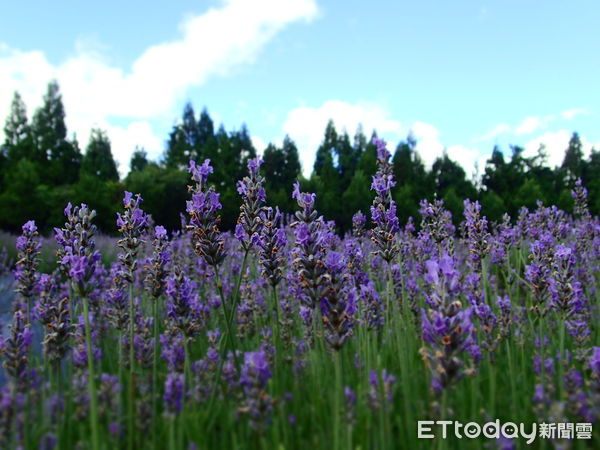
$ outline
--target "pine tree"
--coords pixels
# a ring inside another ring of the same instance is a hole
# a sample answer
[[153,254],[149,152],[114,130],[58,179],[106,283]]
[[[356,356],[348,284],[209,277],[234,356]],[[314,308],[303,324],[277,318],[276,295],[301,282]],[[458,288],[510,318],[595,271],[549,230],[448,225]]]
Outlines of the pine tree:
[[148,164],[147,153],[143,148],[137,147],[132,155],[130,162],[130,172],[139,172],[143,171]]
[[82,175],[89,175],[103,181],[119,181],[119,176],[117,166],[112,154],[110,141],[106,134],[101,130],[97,129],[93,129],[90,138],[81,166],[81,171]]
[[571,182],[580,177],[581,177],[584,162],[583,153],[583,148],[580,137],[577,132],[574,132],[569,141],[561,167]]
[[214,137],[214,124],[206,108],[204,108],[201,113],[198,122],[198,141],[197,143],[199,148],[205,147]]
[[293,140],[287,135],[286,135],[283,141],[282,150],[284,157],[284,167],[282,175],[282,184],[290,190],[290,196],[291,194],[291,185],[301,176],[301,167],[298,149]]
[[199,125],[196,121],[193,106],[188,102],[184,107],[182,115],[181,122],[175,125],[170,133],[164,162],[167,167],[182,169],[188,166],[190,159],[199,159],[198,157],[200,150],[201,137]]
[[284,174],[286,167],[285,155],[282,149],[278,148],[274,144],[269,143],[263,154],[263,161],[262,170],[266,180],[267,186],[269,189],[275,191],[284,186],[285,175]]
[[5,155],[8,161],[16,161],[22,158],[33,159],[33,143],[31,129],[27,117],[26,106],[18,92],[15,92],[13,98],[9,115],[6,120],[4,128],[4,133],[5,139],[4,143]]
[[49,84],[43,100],[43,104],[36,112],[33,117],[32,126],[35,149],[33,161],[43,164],[49,163],[48,169],[43,172],[46,179],[53,184],[69,184],[77,180],[81,162],[81,155],[77,147],[66,139],[67,131],[65,120],[65,111],[58,83],[54,79]]
[[337,167],[340,179],[341,189],[344,190],[348,187],[354,175],[354,173],[358,165],[360,157],[360,153],[351,145],[349,136],[345,131],[338,139],[335,148],[338,163],[338,167]]
[[329,120],[325,130],[324,140],[323,141],[317,150],[314,163],[313,170],[315,174],[320,176],[324,166],[330,163],[333,165],[333,158],[332,154],[335,150],[337,144],[338,136],[333,121]]

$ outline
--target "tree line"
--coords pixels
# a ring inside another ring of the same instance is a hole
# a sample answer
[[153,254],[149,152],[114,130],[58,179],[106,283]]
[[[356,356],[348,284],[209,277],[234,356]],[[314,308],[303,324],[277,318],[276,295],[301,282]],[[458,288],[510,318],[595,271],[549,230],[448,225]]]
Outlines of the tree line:
[[[169,134],[164,152],[159,161],[150,161],[144,149],[135,148],[127,176],[121,180],[111,149],[110,139],[103,130],[93,129],[84,152],[75,136],[68,137],[65,121],[65,111],[58,82],[51,81],[41,104],[29,121],[25,104],[17,91],[14,95],[9,115],[4,126],[4,141],[0,147],[0,228],[16,232],[26,220],[34,219],[40,228],[46,231],[65,222],[62,212],[67,202],[88,204],[98,212],[97,224],[106,234],[115,232],[115,212],[121,209],[120,200],[124,189],[143,194],[145,210],[153,215],[154,221],[173,229],[179,229],[188,194],[189,175],[186,170],[189,160],[210,158],[215,170],[211,178],[221,195],[223,229],[232,229],[239,212],[239,198],[235,182],[245,175],[247,160],[257,155],[246,126],[228,132],[222,124],[217,129],[206,108],[197,115],[191,103],[185,105],[181,118]],[[442,198],[456,220],[461,218],[464,198],[479,199],[489,220],[499,220],[505,211],[514,217],[522,206],[533,208],[537,200],[571,211],[572,205],[570,191],[576,178],[581,178],[590,192],[590,208],[595,215],[600,211],[600,152],[594,149],[586,159],[579,134],[573,132],[560,167],[547,167],[543,145],[534,157],[525,157],[521,146],[511,146],[507,157],[500,148],[495,147],[480,176],[471,180],[462,168],[445,153],[437,158],[429,170],[416,152],[416,141],[411,135],[397,144],[393,153],[394,173],[397,184],[392,190],[401,222],[411,217],[417,218],[420,199]],[[335,220],[340,231],[349,230],[353,213],[360,210],[366,213],[372,203],[371,178],[376,170],[376,150],[372,142],[375,132],[368,138],[359,126],[352,139],[346,131],[339,132],[330,120],[317,152],[311,176],[303,178],[297,146],[287,135],[280,146],[269,144],[263,152],[263,171],[269,203],[288,213],[295,209],[291,198],[292,184],[299,178],[302,190],[317,193],[317,208],[326,218]]]

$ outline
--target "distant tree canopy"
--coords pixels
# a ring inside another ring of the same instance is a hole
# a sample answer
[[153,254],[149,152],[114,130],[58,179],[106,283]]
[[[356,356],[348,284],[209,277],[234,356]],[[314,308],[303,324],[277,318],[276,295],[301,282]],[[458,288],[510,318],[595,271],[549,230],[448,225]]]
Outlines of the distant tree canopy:
[[[210,179],[221,195],[223,229],[232,229],[239,213],[240,198],[235,183],[246,174],[246,162],[261,150],[268,202],[285,212],[292,213],[297,206],[291,196],[293,183],[299,179],[303,189],[317,193],[317,208],[326,218],[335,220],[340,232],[350,229],[352,216],[358,209],[368,214],[373,197],[371,179],[376,170],[376,150],[372,142],[375,132],[368,138],[360,126],[352,138],[344,131],[337,130],[332,120],[328,123],[309,178],[302,177],[298,147],[288,135],[279,147],[271,143],[264,149],[255,149],[245,124],[239,130],[227,131],[222,124],[217,129],[206,108],[197,115],[191,102],[185,105],[181,118],[169,133],[164,153],[159,161],[150,161],[144,148],[136,147],[130,161],[128,175],[121,181],[107,133],[98,129],[92,130],[83,155],[75,137],[68,138],[65,120],[65,111],[58,83],[52,80],[49,84],[41,106],[29,121],[26,107],[19,93],[15,93],[4,128],[4,142],[0,144],[0,228],[17,232],[26,220],[34,219],[43,231],[64,222],[62,212],[67,202],[86,203],[98,211],[97,225],[106,233],[116,233],[115,212],[120,210],[123,189],[138,193],[144,198],[143,208],[153,216],[155,223],[179,229],[188,194],[189,175],[186,170],[190,159],[201,161],[210,157],[215,170]],[[590,208],[593,214],[600,213],[600,152],[594,149],[586,159],[579,134],[573,133],[560,166],[553,168],[545,166],[545,150],[542,146],[534,157],[525,157],[523,147],[511,146],[508,159],[499,147],[495,146],[478,183],[468,177],[463,168],[444,153],[427,169],[416,151],[417,142],[412,135],[397,144],[393,152],[394,174],[397,183],[392,192],[401,222],[417,216],[420,199],[442,198],[456,221],[461,220],[464,198],[478,199],[490,220],[499,221],[504,211],[516,217],[520,206],[534,207],[537,200],[558,206],[568,211],[572,209],[571,189],[576,179],[581,177],[590,194]]]

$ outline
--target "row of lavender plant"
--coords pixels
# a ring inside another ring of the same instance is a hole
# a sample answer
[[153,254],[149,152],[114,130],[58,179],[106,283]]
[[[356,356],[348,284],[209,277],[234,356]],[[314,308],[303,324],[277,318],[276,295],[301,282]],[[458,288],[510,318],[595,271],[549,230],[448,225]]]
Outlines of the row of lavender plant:
[[[375,194],[369,220],[360,211],[353,218],[353,231],[343,238],[335,233],[335,225],[318,214],[315,195],[293,187],[299,210],[290,218],[268,205],[258,158],[248,161],[248,175],[237,183],[242,205],[234,234],[219,231],[220,194],[210,184],[211,164],[190,162],[190,196],[180,230],[170,234],[143,212],[142,196],[126,192],[116,225],[120,235],[117,260],[106,267],[96,246],[95,212],[85,205],[65,207],[65,226],[55,230],[57,269],[51,273],[39,273],[41,240],[34,222],[27,222],[17,240],[13,303],[3,305],[13,315],[0,343],[5,376],[0,393],[0,448],[306,448],[416,448],[432,444],[417,441],[416,420],[452,419],[482,422],[493,419],[520,422],[596,422],[600,416],[600,373],[598,267],[600,259],[600,221],[589,214],[586,189],[578,181],[574,189],[575,215],[540,204],[534,212],[523,209],[515,220],[505,215],[502,223],[489,224],[477,202],[465,201],[464,220],[457,231],[442,201],[421,201],[419,230],[411,220],[401,228],[391,190],[395,182],[386,142],[376,140],[378,169],[371,187]],[[489,445],[512,449],[520,443],[504,437]],[[555,440],[556,447],[571,443]]]

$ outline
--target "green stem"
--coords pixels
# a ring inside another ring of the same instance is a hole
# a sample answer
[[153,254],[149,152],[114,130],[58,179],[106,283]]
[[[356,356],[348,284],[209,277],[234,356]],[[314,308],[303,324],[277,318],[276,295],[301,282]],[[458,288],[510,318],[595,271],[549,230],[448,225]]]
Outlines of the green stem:
[[391,261],[388,265],[388,277],[386,289],[387,293],[386,298],[387,298],[386,311],[386,324],[390,325],[391,311],[390,311],[393,305],[392,299],[393,285],[393,277],[391,265]]
[[[276,316],[275,339],[275,349],[276,347],[275,356],[275,370],[276,374],[279,371],[281,363],[281,355],[283,351],[283,347],[281,343],[280,314],[279,310],[280,306],[278,301],[277,290],[277,286],[272,286],[272,299],[275,309]],[[276,378],[279,379],[279,377]]]
[[558,371],[559,377],[558,383],[559,387],[559,398],[561,402],[563,399],[564,378],[565,358],[565,321],[561,320],[559,323],[560,328],[559,332],[559,336],[560,354]]
[[157,376],[158,354],[159,349],[158,342],[159,327],[158,320],[159,322],[158,311],[158,298],[154,298],[152,303],[153,313],[153,326],[154,344],[153,361],[152,384],[152,393],[153,423],[153,447],[157,449],[157,429],[158,425],[157,422],[158,418],[157,387]]
[[175,419],[174,417],[169,419],[169,448],[170,450],[174,450],[176,449],[175,438]]
[[129,420],[128,446],[129,450],[133,450],[134,446],[134,365],[135,361],[134,354],[134,334],[135,328],[134,324],[135,320],[134,313],[133,290],[133,273],[130,271],[129,298],[129,374],[128,397],[128,422]]
[[88,387],[90,398],[90,421],[92,437],[92,448],[95,450],[99,450],[99,435],[98,424],[97,401],[93,355],[92,351],[91,332],[89,318],[89,313],[87,297],[82,297],[83,303],[85,324],[85,333],[87,354],[88,370]]
[[184,335],[184,392],[186,392],[189,387],[190,383],[190,377],[191,377],[190,373],[191,371],[190,366],[190,362],[189,345],[188,338]]
[[[222,282],[219,274],[218,269],[215,265],[214,269],[215,273],[215,280],[217,285],[217,289],[219,293],[224,314],[225,318],[225,322],[227,335],[227,340],[232,351],[235,351],[235,340],[230,323],[230,316],[232,313],[228,311],[227,303],[224,296]],[[225,357],[225,352],[223,354]]]
[[488,353],[488,361],[489,379],[489,383],[490,409],[491,417],[495,417],[495,412],[496,390],[496,369],[493,362],[491,353]]
[[512,417],[516,417],[517,407],[515,403],[518,399],[516,392],[516,387],[515,374],[520,372],[515,372],[513,365],[511,349],[511,343],[508,339],[504,342],[506,343],[507,355],[510,376],[509,376],[511,388],[511,413]]
[[334,354],[335,378],[334,401],[334,407],[333,446],[334,450],[338,450],[340,447],[339,434],[340,436],[340,420],[341,404],[340,397],[343,391],[341,377],[341,356],[337,350]]
[[236,332],[235,320],[237,307],[239,301],[240,293],[240,289],[243,276],[246,269],[248,253],[249,253],[247,249],[244,254],[240,271],[233,294],[232,299],[232,305],[228,329],[233,329],[234,332]]
[[[447,399],[448,394],[447,389],[444,389],[442,394],[441,409],[440,413],[441,419],[442,421],[446,420],[447,412],[447,405],[448,397]],[[445,450],[447,447],[447,439],[442,438],[440,433],[440,435],[438,435],[438,448],[441,450]]]

